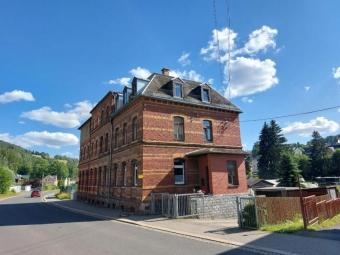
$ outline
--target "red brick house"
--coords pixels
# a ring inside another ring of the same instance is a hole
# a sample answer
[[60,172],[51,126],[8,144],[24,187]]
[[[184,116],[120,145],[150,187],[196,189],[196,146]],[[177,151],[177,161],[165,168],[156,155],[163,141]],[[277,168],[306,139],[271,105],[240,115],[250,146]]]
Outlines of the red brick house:
[[114,92],[107,93],[101,101],[91,110],[91,117],[79,128],[81,132],[78,199],[110,206],[141,211],[149,209],[150,192],[190,193],[200,189],[209,194],[246,193],[247,189],[244,158],[240,137],[239,114],[241,110],[207,84],[194,81],[170,77],[168,69],[162,69],[162,74],[154,73],[146,80],[134,78],[130,87],[125,87],[122,93]]

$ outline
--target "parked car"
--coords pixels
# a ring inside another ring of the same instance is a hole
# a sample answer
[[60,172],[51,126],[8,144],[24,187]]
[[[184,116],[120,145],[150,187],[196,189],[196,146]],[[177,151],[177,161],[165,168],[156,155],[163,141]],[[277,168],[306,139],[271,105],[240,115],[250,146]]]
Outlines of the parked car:
[[31,197],[41,197],[41,191],[39,190],[33,190],[31,194]]

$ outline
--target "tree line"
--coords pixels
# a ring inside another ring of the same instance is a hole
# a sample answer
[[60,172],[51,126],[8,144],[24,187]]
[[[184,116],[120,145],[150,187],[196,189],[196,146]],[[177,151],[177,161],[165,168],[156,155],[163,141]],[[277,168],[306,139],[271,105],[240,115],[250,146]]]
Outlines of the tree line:
[[59,179],[64,179],[68,177],[75,178],[78,174],[78,160],[64,156],[58,156],[50,157],[48,153],[43,153],[24,149],[20,147],[6,142],[0,141],[0,194],[2,188],[13,182],[15,174],[30,175],[30,179],[36,179],[49,175],[57,175]]
[[[339,136],[323,138],[316,130],[312,134],[312,139],[306,145],[297,143],[293,144],[286,144],[287,140],[282,133],[280,126],[273,120],[269,123],[265,122],[260,132],[259,141],[254,144],[251,156],[253,158],[257,158],[258,176],[264,179],[279,179],[280,186],[298,186],[299,177],[303,177],[306,181],[315,181],[315,178],[321,176],[340,176],[340,150],[333,150],[328,147],[328,143],[336,143]],[[249,170],[249,158],[247,164]]]

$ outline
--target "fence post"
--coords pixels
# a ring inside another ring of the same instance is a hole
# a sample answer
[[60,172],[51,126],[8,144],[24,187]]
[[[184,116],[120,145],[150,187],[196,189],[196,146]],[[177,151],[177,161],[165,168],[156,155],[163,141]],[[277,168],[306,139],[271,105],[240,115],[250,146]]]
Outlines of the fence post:
[[202,212],[203,210],[203,215],[202,216],[204,220],[205,218],[205,196],[206,195],[202,194],[202,201],[203,207]]
[[241,215],[242,213],[240,211],[240,198],[238,195],[236,198],[237,209],[238,219],[238,223],[240,227],[242,227],[242,223],[241,225],[242,220],[241,219],[242,215]]
[[257,209],[258,208],[257,205],[257,201],[255,196],[252,198],[254,199],[255,211],[255,216],[256,224],[256,228],[259,228],[258,214]]
[[178,196],[176,193],[173,198],[174,202],[173,200],[173,211],[174,209],[173,213],[173,217],[176,218],[178,217]]

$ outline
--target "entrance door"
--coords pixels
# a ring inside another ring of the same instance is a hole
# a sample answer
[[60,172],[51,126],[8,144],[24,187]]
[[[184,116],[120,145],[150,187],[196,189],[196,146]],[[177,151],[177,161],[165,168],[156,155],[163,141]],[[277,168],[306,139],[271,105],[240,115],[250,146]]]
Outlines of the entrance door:
[[202,176],[201,177],[201,187],[202,191],[206,194],[209,194],[210,193],[210,189],[209,174],[209,170],[207,166],[204,171],[204,175]]

